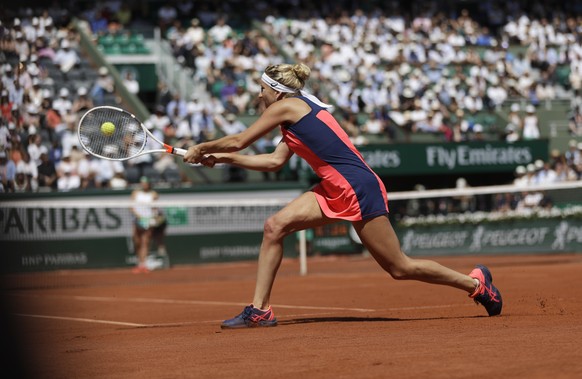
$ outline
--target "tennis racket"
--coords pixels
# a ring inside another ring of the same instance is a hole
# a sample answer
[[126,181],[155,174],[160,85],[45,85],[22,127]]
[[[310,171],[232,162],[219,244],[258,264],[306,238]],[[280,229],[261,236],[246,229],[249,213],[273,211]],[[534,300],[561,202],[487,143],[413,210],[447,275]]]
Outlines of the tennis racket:
[[[123,161],[138,157],[142,155],[156,153],[167,153],[182,156],[186,154],[187,150],[171,146],[162,142],[151,133],[136,116],[120,108],[109,106],[99,106],[91,109],[84,114],[79,122],[77,133],[81,145],[88,153],[99,158],[110,160]],[[164,148],[145,150],[149,137]]]

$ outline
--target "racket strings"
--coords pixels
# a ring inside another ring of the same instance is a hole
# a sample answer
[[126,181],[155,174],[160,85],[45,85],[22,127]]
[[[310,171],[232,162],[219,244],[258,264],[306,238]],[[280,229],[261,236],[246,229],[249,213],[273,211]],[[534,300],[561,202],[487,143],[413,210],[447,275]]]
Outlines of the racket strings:
[[[147,137],[138,120],[128,113],[116,109],[100,108],[91,111],[84,116],[79,126],[79,137],[84,148],[88,150],[91,154],[110,159],[127,159],[137,155],[143,150],[147,141]],[[105,122],[109,122],[113,123],[115,127],[113,132],[102,130],[102,126]]]

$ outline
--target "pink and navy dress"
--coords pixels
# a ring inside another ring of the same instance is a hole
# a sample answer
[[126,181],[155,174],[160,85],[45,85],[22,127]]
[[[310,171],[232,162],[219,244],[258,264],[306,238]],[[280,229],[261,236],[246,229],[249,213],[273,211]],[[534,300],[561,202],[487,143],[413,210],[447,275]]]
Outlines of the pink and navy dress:
[[292,151],[306,161],[312,168],[321,181],[313,190],[323,212],[327,217],[352,221],[367,219],[388,213],[387,195],[385,186],[380,179],[365,162],[361,154],[352,143],[348,136],[335,119],[327,110],[318,106],[303,96],[297,96],[311,107],[311,112],[296,123],[288,126],[281,127],[283,139]]

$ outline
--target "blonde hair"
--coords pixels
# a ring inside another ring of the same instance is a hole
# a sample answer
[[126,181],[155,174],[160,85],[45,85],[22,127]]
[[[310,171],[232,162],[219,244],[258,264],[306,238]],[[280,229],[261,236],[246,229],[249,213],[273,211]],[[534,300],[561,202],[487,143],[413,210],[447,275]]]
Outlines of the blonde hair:
[[[265,69],[265,73],[272,79],[286,86],[298,91],[304,88],[306,82],[310,76],[311,70],[308,66],[303,63],[299,63],[295,64],[286,64],[270,65]],[[291,97],[293,94],[289,94]]]

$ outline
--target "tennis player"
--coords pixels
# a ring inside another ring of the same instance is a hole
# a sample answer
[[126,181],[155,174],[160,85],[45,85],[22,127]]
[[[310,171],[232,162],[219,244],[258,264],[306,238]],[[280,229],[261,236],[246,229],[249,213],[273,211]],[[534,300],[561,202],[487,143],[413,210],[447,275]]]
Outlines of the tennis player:
[[138,260],[136,267],[132,271],[135,273],[148,273],[149,269],[147,268],[146,263],[156,219],[155,221],[156,209],[152,206],[159,196],[157,192],[152,189],[150,181],[147,177],[143,176],[140,179],[140,188],[134,190],[131,195],[132,200],[137,204],[131,210],[134,217],[133,239],[134,247]]
[[[262,75],[259,99],[265,104],[265,110],[255,123],[240,133],[196,145],[189,148],[184,158],[184,162],[204,164],[209,167],[222,163],[259,171],[276,171],[282,168],[294,153],[304,159],[321,179],[320,183],[310,191],[303,194],[266,220],[258,264],[257,278],[253,301],[238,315],[223,322],[221,328],[269,327],[278,324],[270,303],[271,290],[283,256],[283,240],[285,236],[303,229],[312,228],[337,221],[338,219],[350,221],[367,249],[383,269],[396,279],[412,279],[430,283],[446,285],[466,291],[472,299],[483,305],[490,316],[500,315],[502,307],[501,293],[493,285],[490,271],[485,266],[477,265],[467,276],[429,260],[412,259],[401,251],[398,239],[388,219],[387,193],[384,184],[366,163],[341,127],[328,110],[330,106],[302,89],[312,71],[304,63],[269,65]],[[256,155],[237,154],[276,127],[280,127],[283,138],[272,153]]]

